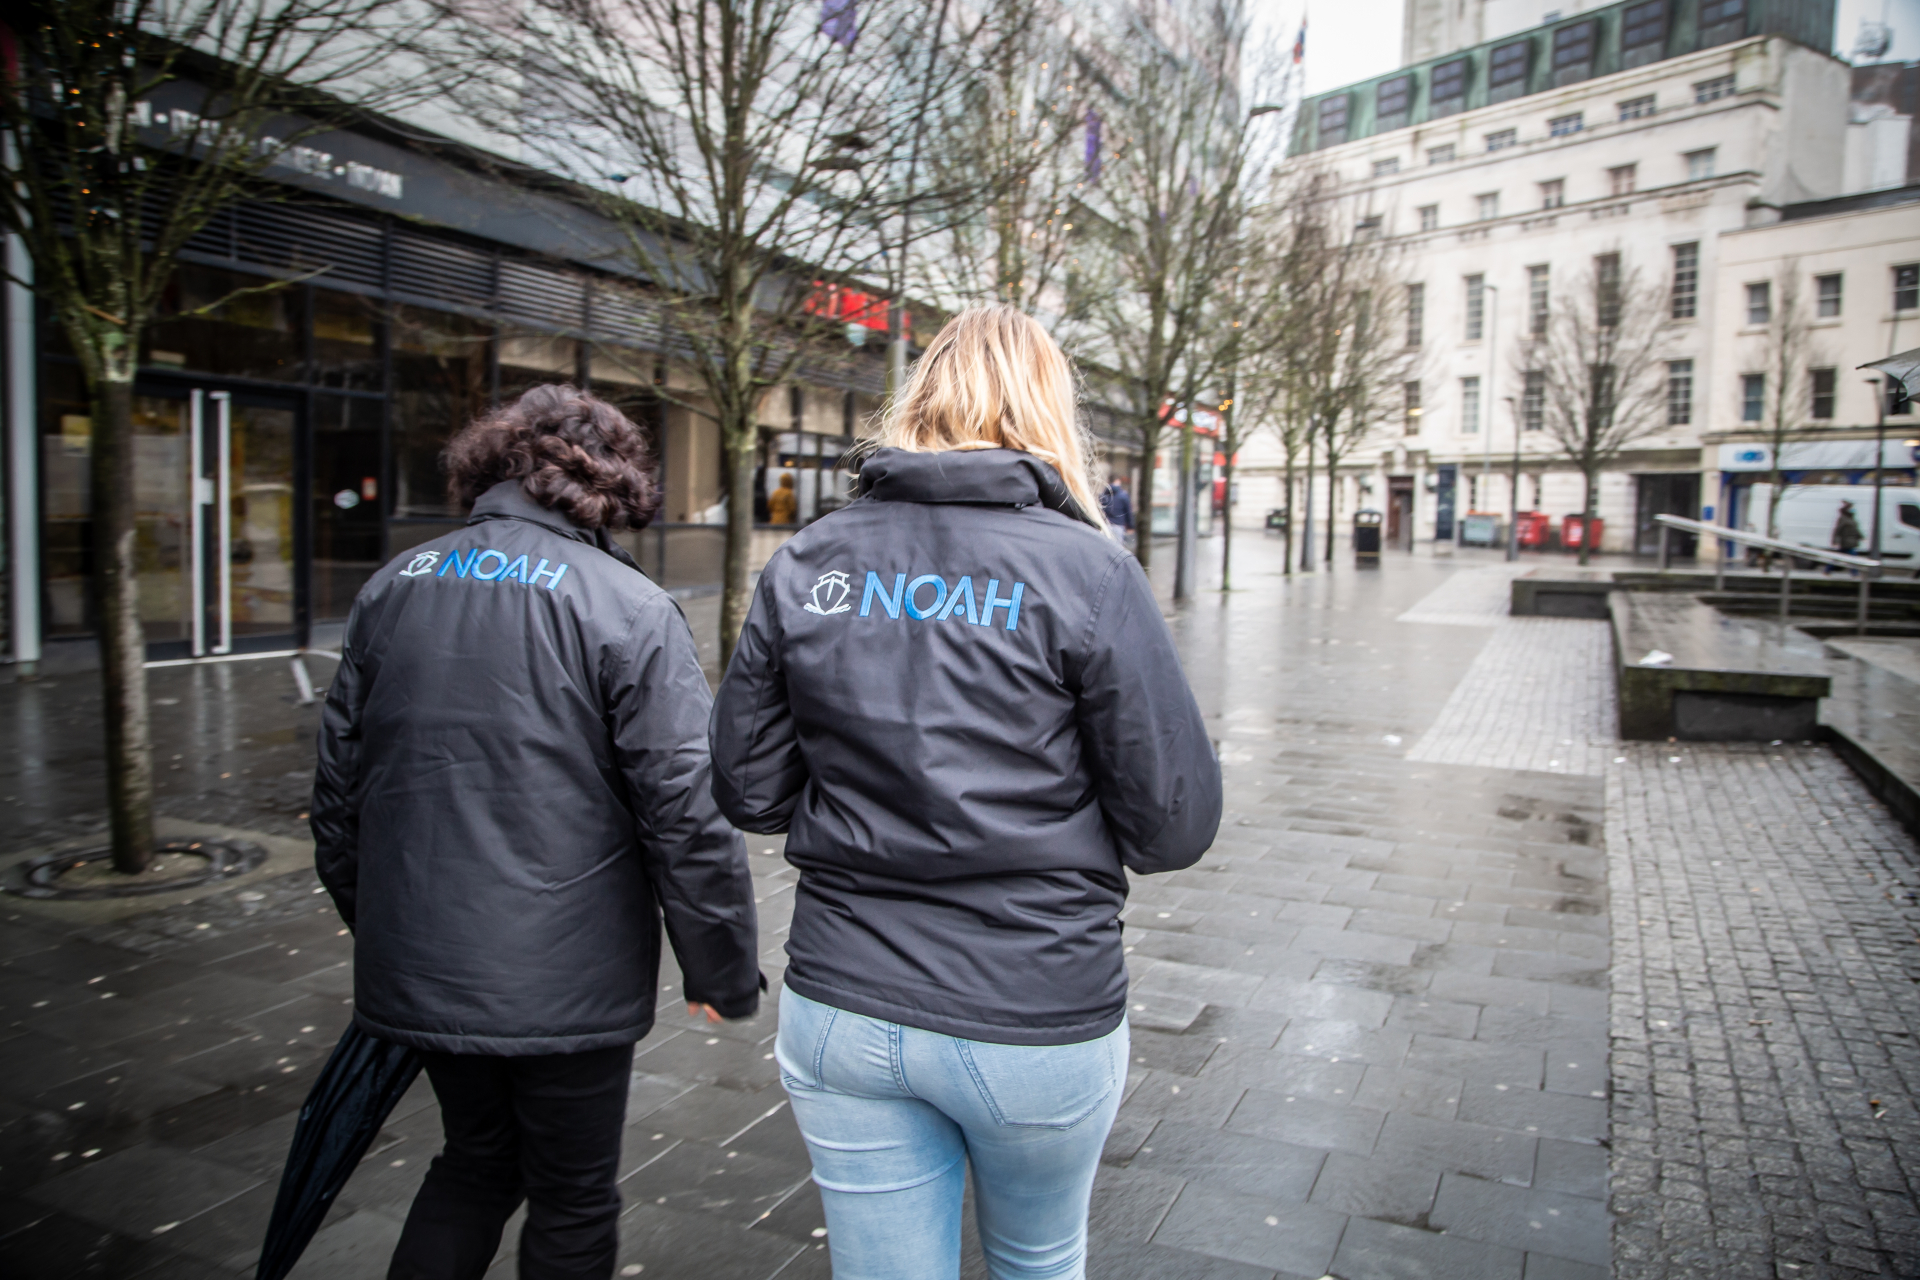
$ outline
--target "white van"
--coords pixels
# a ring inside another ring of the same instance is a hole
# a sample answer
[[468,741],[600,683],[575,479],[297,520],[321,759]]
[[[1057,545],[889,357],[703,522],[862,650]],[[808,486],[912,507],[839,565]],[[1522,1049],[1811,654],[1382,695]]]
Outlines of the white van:
[[[1842,502],[1852,502],[1861,537],[1857,554],[1869,555],[1873,536],[1873,487],[1869,485],[1786,486],[1778,513],[1778,536],[1783,540],[1825,550],[1834,549],[1832,536]],[[1888,485],[1881,489],[1881,558],[1888,569],[1920,571],[1920,488]],[[1765,534],[1772,485],[1759,482],[1745,489],[1738,515],[1741,529]]]

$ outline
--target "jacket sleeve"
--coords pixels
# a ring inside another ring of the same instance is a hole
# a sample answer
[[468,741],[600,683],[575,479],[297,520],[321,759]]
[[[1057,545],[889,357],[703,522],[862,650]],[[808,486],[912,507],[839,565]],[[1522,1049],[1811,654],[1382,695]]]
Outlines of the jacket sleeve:
[[1182,869],[1193,865],[1213,842],[1222,812],[1222,781],[1217,756],[1146,577],[1132,556],[1117,557],[1099,593],[1075,671],[1079,726],[1097,784],[1103,813],[1129,870],[1143,874]]
[[361,725],[368,680],[361,653],[354,640],[359,610],[355,608],[342,645],[342,658],[325,698],[317,741],[317,762],[309,816],[310,829],[315,842],[315,863],[318,877],[331,896],[342,919],[350,929],[355,925],[359,824],[359,787],[362,765]]
[[757,919],[745,845],[714,804],[711,792],[711,764],[705,738],[711,696],[688,625],[670,598],[662,595],[640,608],[629,634],[609,654],[609,669],[603,674],[616,760],[627,784],[647,871],[660,904],[668,937],[682,970],[687,1001],[710,1004],[726,1018],[746,1017],[755,1013],[764,984],[757,965]]
[[785,832],[808,779],[788,700],[785,676],[779,665],[776,625],[770,602],[771,575],[764,575],[715,702],[709,731],[714,768],[713,794],[722,811],[740,828],[759,833]]

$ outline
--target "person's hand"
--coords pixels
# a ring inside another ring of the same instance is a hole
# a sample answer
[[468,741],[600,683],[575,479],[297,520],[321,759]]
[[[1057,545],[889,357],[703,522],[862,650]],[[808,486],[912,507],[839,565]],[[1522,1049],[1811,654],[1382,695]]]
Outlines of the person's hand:
[[722,1017],[712,1005],[708,1004],[689,1002],[687,1006],[687,1012],[690,1017],[699,1018],[704,1011],[707,1022],[716,1024],[722,1021]]

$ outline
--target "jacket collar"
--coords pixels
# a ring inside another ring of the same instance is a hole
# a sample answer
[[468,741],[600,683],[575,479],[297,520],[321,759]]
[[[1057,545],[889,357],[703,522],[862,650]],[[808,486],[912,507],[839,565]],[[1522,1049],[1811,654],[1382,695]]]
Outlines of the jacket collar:
[[1093,526],[1094,521],[1080,508],[1053,467],[1033,454],[1007,448],[937,452],[914,452],[885,447],[866,457],[859,470],[859,494],[880,501],[1046,507]]
[[499,481],[476,499],[467,523],[471,525],[493,519],[517,519],[541,525],[570,538],[591,544],[597,541],[593,532],[574,523],[559,511],[543,506],[527,495],[519,479]]
[[467,524],[472,525],[496,519],[517,520],[538,525],[561,535],[597,548],[629,568],[648,576],[627,551],[613,540],[605,529],[587,529],[574,523],[559,511],[543,506],[531,498],[518,480],[505,480],[495,484],[476,500]]

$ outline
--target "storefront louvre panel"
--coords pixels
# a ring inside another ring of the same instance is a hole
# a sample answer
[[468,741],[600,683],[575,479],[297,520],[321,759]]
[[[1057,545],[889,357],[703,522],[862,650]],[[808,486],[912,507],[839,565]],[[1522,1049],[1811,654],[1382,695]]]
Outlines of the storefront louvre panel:
[[576,330],[582,327],[585,317],[583,279],[544,264],[504,259],[499,263],[498,310],[503,317],[540,327]]
[[431,239],[401,227],[394,234],[391,285],[392,292],[431,305],[487,308],[493,301],[494,258],[489,254],[463,245]]
[[316,279],[321,285],[345,285],[377,290],[381,283],[381,229],[374,223],[294,206],[248,203],[233,209],[232,259],[278,270],[310,271],[326,268]]
[[591,326],[594,337],[607,342],[660,351],[666,350],[668,337],[661,309],[642,298],[628,296],[603,288],[595,297]]

